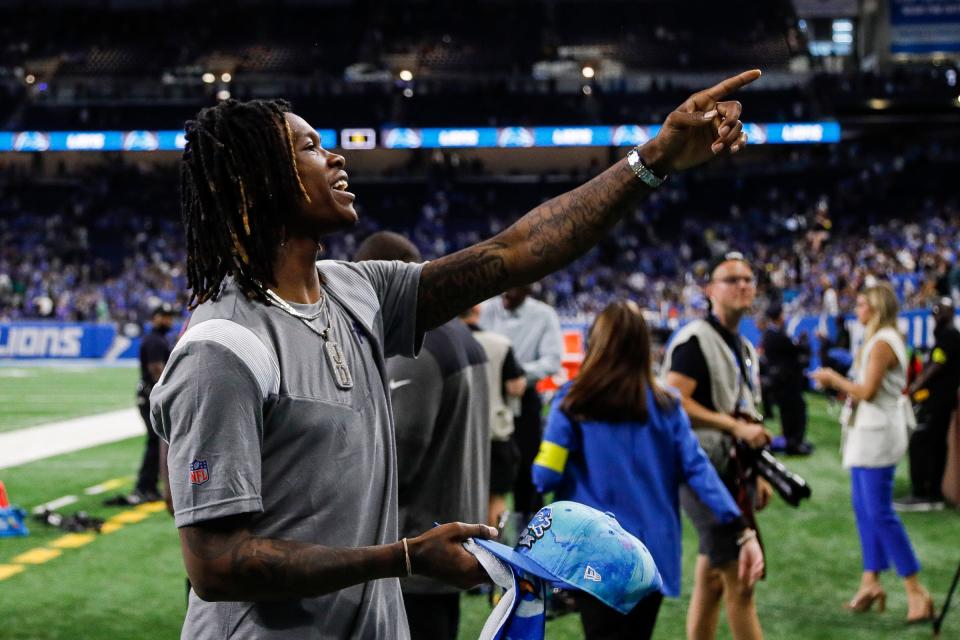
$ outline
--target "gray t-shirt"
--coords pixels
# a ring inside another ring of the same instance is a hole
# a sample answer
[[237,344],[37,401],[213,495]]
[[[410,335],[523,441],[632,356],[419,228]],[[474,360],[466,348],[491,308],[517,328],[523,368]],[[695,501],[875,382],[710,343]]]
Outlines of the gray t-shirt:
[[[323,260],[317,264],[329,299],[334,338],[341,346],[355,383],[351,390],[338,389],[320,337],[282,309],[249,299],[228,279],[219,298],[198,307],[151,395],[153,428],[169,444],[168,467],[177,527],[238,514],[252,514],[251,531],[257,536],[314,543],[334,547],[355,547],[393,543],[398,539],[395,430],[385,380],[385,355],[416,355],[422,339],[415,327],[420,265],[391,262],[342,263]],[[355,586],[325,596],[268,603],[202,601],[191,591],[182,638],[216,638],[325,639],[366,638],[407,639],[409,634],[397,579],[385,579]],[[296,305],[301,312],[313,313],[320,305]],[[322,330],[325,326],[323,315],[312,323]]]
[[[390,358],[387,363],[393,405],[395,412],[398,453],[400,535],[406,537],[416,536],[440,522],[485,522],[487,518],[490,467],[489,396],[486,372],[487,355],[464,322],[454,319],[426,334],[422,352],[416,360],[403,357]],[[422,576],[414,576],[401,581],[404,593],[457,593],[456,588]]]

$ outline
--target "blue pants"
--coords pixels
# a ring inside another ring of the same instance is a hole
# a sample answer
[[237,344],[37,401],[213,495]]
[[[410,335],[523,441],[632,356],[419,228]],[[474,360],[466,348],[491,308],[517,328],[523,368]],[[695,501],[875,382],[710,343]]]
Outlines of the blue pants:
[[892,561],[899,575],[904,578],[919,572],[920,565],[902,523],[893,508],[892,500],[895,466],[875,468],[851,467],[852,501],[861,544],[864,571],[880,572],[887,569]]

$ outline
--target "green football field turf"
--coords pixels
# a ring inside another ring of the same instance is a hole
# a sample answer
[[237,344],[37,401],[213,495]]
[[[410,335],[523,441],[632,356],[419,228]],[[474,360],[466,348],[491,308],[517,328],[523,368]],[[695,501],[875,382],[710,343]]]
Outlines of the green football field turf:
[[[811,398],[811,439],[819,446],[815,455],[806,459],[790,458],[787,465],[810,480],[814,498],[796,510],[776,501],[760,518],[768,553],[768,579],[758,587],[759,610],[767,639],[821,639],[930,638],[930,628],[905,627],[906,600],[898,580],[890,573],[883,579],[889,596],[886,613],[850,614],[841,605],[855,590],[859,574],[859,549],[849,500],[848,480],[839,463],[837,422],[821,398]],[[184,610],[183,573],[176,533],[166,512],[159,511],[78,548],[62,548],[61,555],[0,581],[0,639],[156,639],[177,637]],[[69,494],[79,494],[80,501],[61,510],[67,514],[82,509],[106,519],[131,510],[102,506],[103,496],[83,496],[83,489],[110,479],[125,478],[124,484],[106,495],[129,490],[142,450],[142,438],[135,438],[0,471],[13,501],[26,508]],[[26,425],[103,410],[131,406],[135,370],[95,370],[69,375],[57,370],[34,369],[35,376],[14,378],[19,386],[14,394],[6,385],[12,378],[0,378],[0,395],[19,398],[15,405],[0,401],[0,425]],[[922,577],[940,606],[960,557],[960,512],[906,514],[902,517],[924,567]],[[684,528],[684,598],[664,601],[655,635],[657,639],[681,639],[696,543],[689,525]],[[0,539],[0,573],[17,555],[61,542],[63,532],[31,523],[32,533],[27,538]],[[489,609],[483,597],[463,597],[461,639],[476,638]],[[548,623],[547,637],[559,640],[581,637],[578,618],[570,615]],[[943,638],[960,638],[960,610],[953,608],[941,633]],[[51,413],[45,391],[56,389],[56,414]],[[906,491],[905,466],[898,474],[898,492]],[[719,638],[731,637],[722,621]]]
[[81,367],[48,368],[43,367],[0,367],[0,433],[24,427],[117,409],[135,406],[135,392],[140,370],[132,367],[107,368]]

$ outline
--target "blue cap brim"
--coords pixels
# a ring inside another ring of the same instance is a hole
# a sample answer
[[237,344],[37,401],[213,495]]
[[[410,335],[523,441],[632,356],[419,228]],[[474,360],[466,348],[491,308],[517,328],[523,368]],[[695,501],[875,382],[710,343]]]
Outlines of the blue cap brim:
[[526,572],[551,582],[566,583],[566,581],[548,571],[543,567],[528,557],[503,544],[490,540],[474,538],[475,542],[508,564],[521,569]]

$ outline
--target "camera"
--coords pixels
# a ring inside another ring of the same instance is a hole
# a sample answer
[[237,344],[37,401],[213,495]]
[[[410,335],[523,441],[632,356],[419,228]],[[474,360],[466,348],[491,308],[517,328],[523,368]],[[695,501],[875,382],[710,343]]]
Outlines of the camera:
[[767,449],[754,449],[743,443],[738,443],[737,450],[737,455],[743,462],[745,466],[752,466],[755,472],[767,480],[782,499],[793,507],[798,507],[801,501],[811,497],[811,489],[805,480],[800,476],[790,471]]
[[[812,492],[807,482],[800,476],[790,471],[766,448],[756,449],[741,440],[736,440],[736,455],[744,471],[750,470],[767,480],[782,499],[793,507],[798,507],[802,500],[810,498]],[[761,424],[762,417],[737,412],[733,415],[739,419]]]

